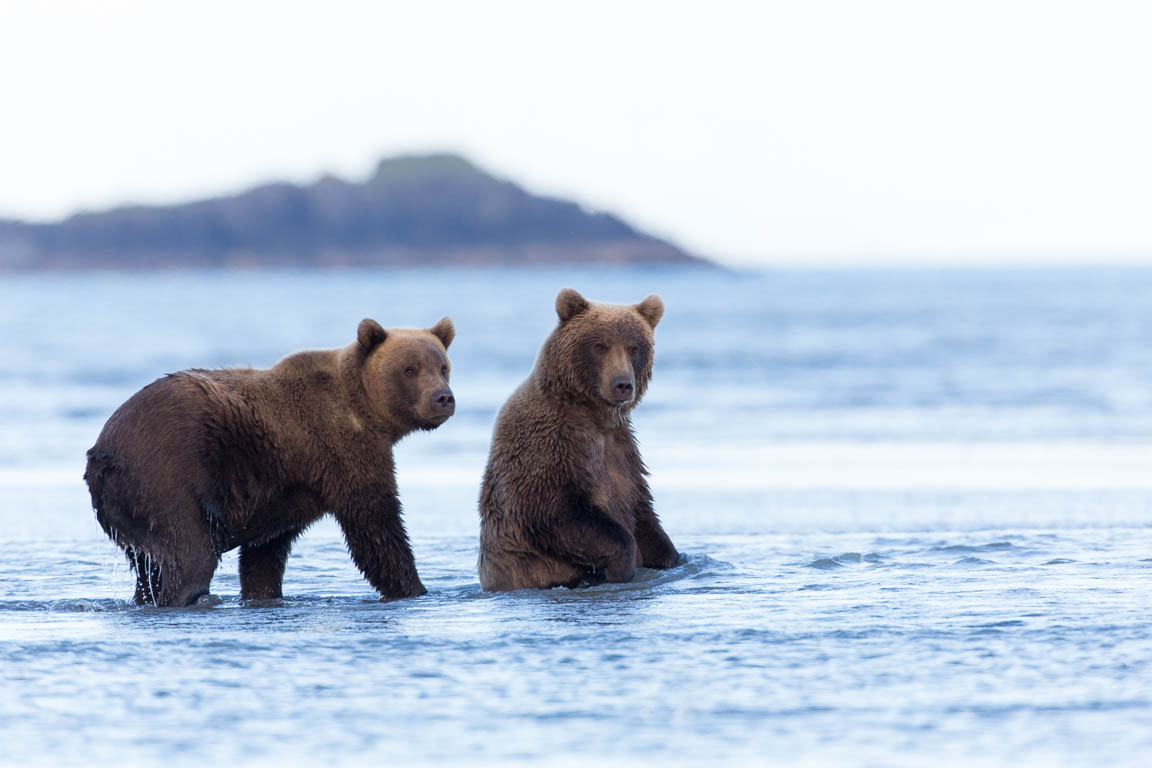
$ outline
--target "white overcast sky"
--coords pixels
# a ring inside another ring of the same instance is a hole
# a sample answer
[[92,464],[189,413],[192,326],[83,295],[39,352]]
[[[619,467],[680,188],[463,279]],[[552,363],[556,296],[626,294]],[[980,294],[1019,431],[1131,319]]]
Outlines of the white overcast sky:
[[326,171],[360,179],[384,153],[459,150],[490,170],[541,192],[570,196],[712,256],[734,262],[865,261],[1125,260],[1152,263],[1152,2],[975,0],[724,2],[374,2],[2,2],[0,6],[0,216],[50,218],[124,202],[164,202],[229,191],[272,179],[309,181]]

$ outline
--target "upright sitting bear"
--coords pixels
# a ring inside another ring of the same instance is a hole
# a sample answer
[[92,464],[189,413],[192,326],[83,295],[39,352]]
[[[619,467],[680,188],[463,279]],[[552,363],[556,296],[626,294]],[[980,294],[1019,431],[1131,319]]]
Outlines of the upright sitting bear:
[[667,568],[679,562],[679,555],[657,519],[629,416],[644,393],[652,373],[653,331],[664,313],[660,298],[653,295],[633,307],[593,303],[567,288],[556,297],[559,324],[543,345],[532,374],[507,401],[498,416],[480,498],[481,532],[479,575],[482,587],[490,591],[631,581],[636,567]]
[[221,554],[239,546],[242,598],[257,599],[281,597],[283,571],[293,541],[325,512],[334,514],[357,566],[383,598],[402,598],[424,594],[401,518],[392,453],[393,444],[414,430],[433,430],[455,413],[446,351],[454,336],[453,323],[446,317],[429,330],[383,329],[374,319],[362,320],[354,343],[342,349],[299,352],[268,369],[189,370],[160,378],[130,398],[110,418],[89,454],[85,476],[100,526],[126,553],[137,579],[135,601],[160,606],[184,606],[206,594]]

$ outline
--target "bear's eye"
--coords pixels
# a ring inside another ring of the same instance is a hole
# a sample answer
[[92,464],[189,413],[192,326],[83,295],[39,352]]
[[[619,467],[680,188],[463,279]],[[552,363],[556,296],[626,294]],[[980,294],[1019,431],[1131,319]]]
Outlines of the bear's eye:
[[601,342],[596,342],[593,346],[594,351],[601,354],[607,352],[607,346]]
[[442,376],[447,376],[448,374],[448,370],[447,366],[442,366],[441,371]]
[[404,374],[409,377],[414,377],[416,374],[416,369],[410,366],[405,368]]
[[639,349],[637,345],[631,345],[629,348],[629,354],[633,356],[634,356],[638,353]]

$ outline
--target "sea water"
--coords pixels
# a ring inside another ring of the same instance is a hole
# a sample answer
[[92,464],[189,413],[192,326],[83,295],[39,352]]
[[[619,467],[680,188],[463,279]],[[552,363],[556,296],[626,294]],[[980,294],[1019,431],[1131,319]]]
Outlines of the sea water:
[[[0,291],[0,763],[18,765],[511,764],[1145,765],[1152,753],[1152,271],[1099,269],[999,271],[766,271],[556,269],[303,272],[3,275]],[[435,432],[410,436],[396,450],[402,502],[426,597],[382,604],[352,565],[335,524],[323,520],[300,539],[288,563],[282,601],[239,602],[235,552],[223,557],[208,601],[187,610],[135,607],[127,563],[95,523],[83,482],[84,454],[110,413],[134,391],[166,372],[192,367],[267,366],[292,350],[346,345],[365,315],[389,325],[429,325],[451,315],[459,332],[450,351],[458,414]],[[658,291],[668,307],[657,333],[656,376],[634,419],[659,512],[684,561],[668,572],[642,570],[631,584],[488,595],[476,582],[477,492],[495,412],[525,374],[554,321],[553,296],[567,285],[603,301],[633,302]]]

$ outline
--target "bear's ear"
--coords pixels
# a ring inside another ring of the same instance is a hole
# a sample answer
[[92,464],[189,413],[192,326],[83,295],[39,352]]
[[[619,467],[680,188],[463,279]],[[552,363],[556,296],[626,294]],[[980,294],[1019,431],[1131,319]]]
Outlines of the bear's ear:
[[569,288],[564,288],[557,294],[555,307],[559,318],[562,323],[567,321],[589,308],[589,303],[581,294],[574,290]]
[[436,325],[428,330],[440,340],[446,351],[452,342],[455,336],[455,331],[453,321],[448,317],[443,317]]
[[634,307],[639,313],[648,323],[654,329],[660,321],[664,312],[664,306],[661,298],[654,294],[647,297]]
[[380,324],[374,320],[369,318],[364,318],[359,325],[357,335],[357,340],[360,348],[365,352],[369,352],[382,342],[387,338],[387,334]]

